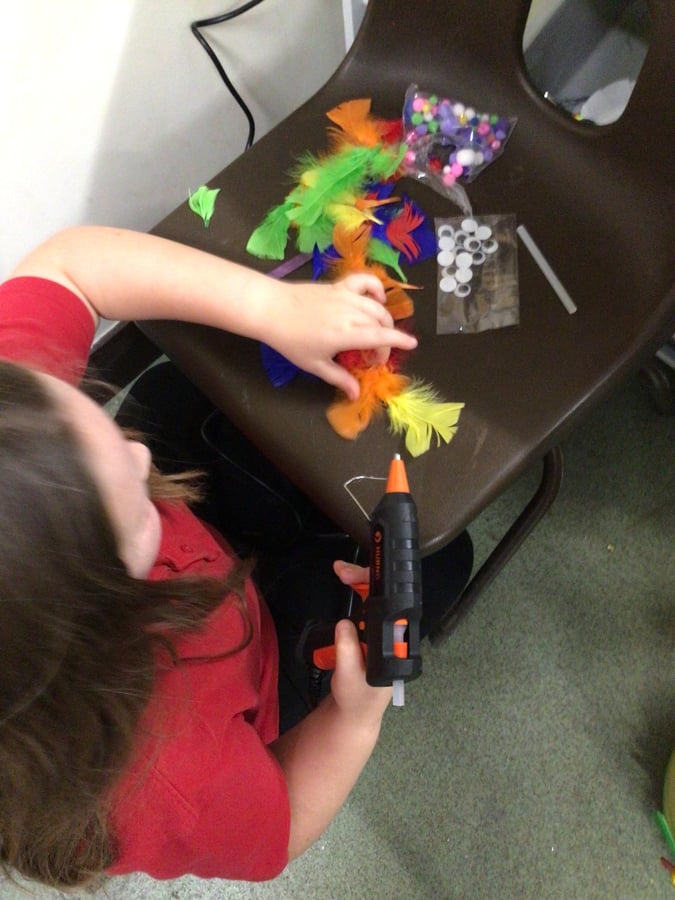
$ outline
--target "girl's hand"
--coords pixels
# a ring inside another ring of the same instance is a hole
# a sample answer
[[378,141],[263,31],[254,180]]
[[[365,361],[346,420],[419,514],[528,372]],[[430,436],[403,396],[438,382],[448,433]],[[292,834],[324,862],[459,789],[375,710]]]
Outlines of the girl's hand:
[[371,687],[366,680],[366,663],[355,625],[351,620],[345,619],[336,623],[335,631],[336,667],[331,680],[331,695],[340,712],[348,722],[349,726],[378,733],[382,717],[391,701],[393,691],[392,687]]
[[[354,625],[350,620],[343,620],[337,623],[335,633],[336,655],[336,667],[331,683],[331,692],[338,707],[354,721],[379,728],[379,723],[392,698],[392,688],[375,688],[367,684],[365,676],[365,661],[362,648]],[[338,560],[333,564],[335,572],[344,585],[368,584],[370,569]]]
[[370,568],[360,566],[340,560],[336,560],[333,565],[334,572],[343,584],[350,586],[358,584],[368,584],[370,579]]
[[391,316],[384,306],[385,298],[384,289],[379,279],[366,273],[355,273],[334,284],[294,283],[279,283],[275,303],[276,313],[267,321],[267,333],[263,339],[303,370],[314,374],[343,391],[351,400],[359,396],[358,381],[333,359],[339,352],[352,349],[373,351],[377,362],[386,362],[391,347],[409,351],[417,346],[417,340],[413,336],[395,328]]
[[[292,860],[310,846],[324,830],[348,796],[376,744],[383,715],[391,699],[393,689],[371,687],[366,683],[364,657],[354,624],[349,620],[341,620],[335,627],[336,664],[331,683],[331,693],[311,713],[269,746],[281,765],[287,783],[291,812],[289,856]],[[335,562],[335,571],[346,585],[368,577],[368,570],[342,562]]]

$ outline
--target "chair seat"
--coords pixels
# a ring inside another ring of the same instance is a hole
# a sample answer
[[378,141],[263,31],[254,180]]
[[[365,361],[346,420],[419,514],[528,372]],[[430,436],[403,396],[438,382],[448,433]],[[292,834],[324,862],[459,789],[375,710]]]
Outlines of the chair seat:
[[[301,152],[326,148],[326,111],[349,98],[371,96],[376,116],[400,116],[405,92],[411,82],[474,105],[477,109],[518,118],[504,153],[466,189],[476,215],[514,213],[519,224],[524,224],[575,301],[579,311],[568,314],[524,246],[519,246],[520,325],[477,334],[436,335],[437,267],[433,259],[407,269],[411,282],[425,288],[415,293],[414,330],[421,341],[406,370],[433,384],[446,399],[466,403],[454,440],[407,463],[409,481],[420,511],[420,536],[424,554],[443,546],[468,524],[525,469],[556,445],[618,381],[641,365],[675,332],[674,181],[669,152],[673,142],[672,91],[666,103],[662,84],[674,84],[672,54],[675,27],[668,0],[651,0],[654,37],[625,115],[614,125],[599,128],[572,121],[537,94],[522,71],[521,37],[529,5],[527,0],[501,4],[499,17],[473,0],[402,2],[398,0],[371,0],[363,27],[344,63],[322,90],[209,182],[220,191],[215,215],[208,230],[184,203],[153,230],[157,233],[267,272],[276,264],[251,257],[244,250],[251,231],[290,188],[289,170]],[[364,546],[368,541],[367,523],[342,485],[357,475],[384,475],[393,452],[401,451],[401,440],[391,435],[382,419],[351,443],[334,435],[324,415],[333,393],[329,387],[303,378],[280,390],[268,384],[255,343],[199,326],[156,321],[140,327],[301,489]],[[399,186],[431,216],[459,215],[458,208],[421,182],[405,178]],[[381,486],[358,483],[366,509],[375,504]]]

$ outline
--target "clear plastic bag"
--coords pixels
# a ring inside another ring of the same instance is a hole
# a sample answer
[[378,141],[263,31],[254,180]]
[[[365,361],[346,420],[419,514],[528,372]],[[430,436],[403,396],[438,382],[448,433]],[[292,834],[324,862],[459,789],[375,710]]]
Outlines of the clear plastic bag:
[[519,324],[519,303],[516,224],[514,214],[435,219],[438,253],[437,333],[474,333]]
[[516,123],[516,119],[478,111],[464,103],[421,90],[415,85],[411,85],[406,92],[403,113],[404,139],[407,147],[404,162],[407,175],[425,182],[458,205],[466,213],[471,215],[471,207],[463,185],[470,183],[503,152],[504,146]]

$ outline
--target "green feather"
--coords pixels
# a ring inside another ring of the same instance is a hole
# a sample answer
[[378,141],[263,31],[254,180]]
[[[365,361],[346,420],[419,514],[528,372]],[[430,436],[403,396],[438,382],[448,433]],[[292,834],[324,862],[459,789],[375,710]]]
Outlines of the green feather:
[[206,185],[201,185],[195,192],[190,194],[188,202],[190,209],[202,218],[205,227],[209,226],[215,207],[216,199],[220,189],[209,189]]
[[364,184],[370,180],[380,180],[390,177],[398,167],[401,157],[379,147],[358,147],[348,146],[324,159],[318,159],[310,154],[304,156],[297,171],[297,177],[300,183],[288,196],[298,205],[288,216],[299,227],[313,224],[328,204],[338,202],[346,195],[360,193]]
[[303,227],[298,229],[296,237],[296,247],[300,253],[312,253],[316,245],[320,251],[324,251],[332,243],[334,222],[323,213],[312,226]]
[[331,244],[333,224],[326,214],[327,205],[340,202],[344,197],[362,193],[363,185],[369,181],[380,181],[393,176],[401,163],[404,147],[394,153],[382,147],[366,147],[348,146],[322,159],[308,152],[300,158],[292,174],[297,183],[283,203],[270,210],[263,221],[254,231],[248,241],[247,250],[255,256],[274,259],[283,259],[290,225],[297,226],[298,232],[296,244],[300,252],[310,252],[316,244],[321,251]]
[[383,181],[388,179],[395,174],[402,162],[406,151],[406,146],[402,143],[398,149],[394,151],[380,147],[372,148],[373,152],[370,162],[369,179],[375,181]]
[[246,248],[249,253],[260,258],[283,260],[288,237],[288,232],[290,224],[287,213],[293,205],[288,199],[283,203],[273,208],[268,212],[260,225],[254,230],[249,239]]
[[668,847],[669,852],[675,859],[675,839],[669,827],[667,819],[662,812],[658,811],[654,815],[656,822],[660,829],[663,837]]
[[354,193],[365,179],[372,148],[349,147],[323,160],[318,160],[308,154],[304,159],[305,166],[299,176],[304,180],[288,195],[297,207],[289,212],[289,217],[294,224],[299,227],[311,225],[318,219],[328,203],[335,202],[346,193]]
[[371,238],[368,244],[368,256],[371,261],[379,263],[393,269],[402,282],[407,282],[407,278],[401,269],[399,264],[400,254],[391,246],[376,238]]

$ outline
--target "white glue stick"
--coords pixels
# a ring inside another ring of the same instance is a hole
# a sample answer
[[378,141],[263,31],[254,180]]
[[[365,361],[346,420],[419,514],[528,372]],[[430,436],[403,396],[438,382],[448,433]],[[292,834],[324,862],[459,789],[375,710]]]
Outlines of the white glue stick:
[[567,311],[571,314],[577,312],[577,307],[567,291],[534,241],[524,225],[520,225],[516,228],[516,232],[522,240],[534,260],[546,278]]

